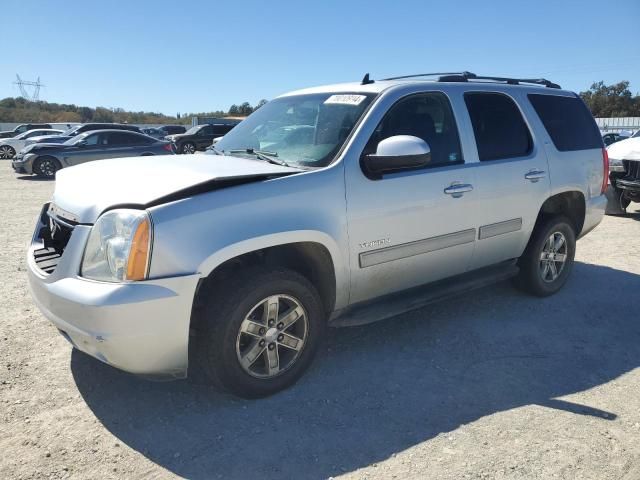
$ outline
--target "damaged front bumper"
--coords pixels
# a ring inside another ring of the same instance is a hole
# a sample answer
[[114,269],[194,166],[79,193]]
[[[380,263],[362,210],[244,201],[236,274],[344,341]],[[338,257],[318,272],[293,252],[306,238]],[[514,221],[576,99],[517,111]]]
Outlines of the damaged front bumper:
[[196,274],[128,283],[112,283],[89,280],[78,275],[84,247],[92,226],[76,225],[64,250],[54,270],[47,274],[36,261],[36,254],[46,247],[43,238],[48,228],[41,216],[29,249],[27,258],[29,286],[35,303],[44,314],[76,348],[112,366],[131,373],[155,377],[183,378],[187,374],[189,329],[193,298],[200,276]]

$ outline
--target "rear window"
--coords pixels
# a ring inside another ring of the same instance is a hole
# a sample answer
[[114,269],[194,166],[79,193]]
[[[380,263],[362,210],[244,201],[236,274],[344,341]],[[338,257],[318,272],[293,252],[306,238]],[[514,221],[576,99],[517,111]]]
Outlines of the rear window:
[[602,148],[603,142],[596,124],[590,112],[582,100],[576,97],[568,97],[552,95],[529,94],[528,97],[558,151],[572,151]]
[[500,93],[473,92],[464,94],[464,98],[471,119],[480,161],[485,161],[523,157],[527,156],[532,150],[532,140],[531,135],[518,107],[510,97]]

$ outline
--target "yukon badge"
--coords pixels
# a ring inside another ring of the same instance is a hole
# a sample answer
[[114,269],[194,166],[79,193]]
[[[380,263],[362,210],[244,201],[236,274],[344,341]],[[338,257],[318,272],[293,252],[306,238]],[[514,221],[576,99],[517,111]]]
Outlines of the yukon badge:
[[384,239],[380,239],[371,241],[366,241],[359,244],[359,245],[361,249],[365,249],[385,246],[386,245],[391,244],[391,242],[389,238],[382,238]]

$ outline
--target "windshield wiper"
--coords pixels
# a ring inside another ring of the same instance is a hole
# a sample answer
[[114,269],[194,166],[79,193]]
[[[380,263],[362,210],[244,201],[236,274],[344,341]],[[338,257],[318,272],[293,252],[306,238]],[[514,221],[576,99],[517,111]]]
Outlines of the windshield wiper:
[[256,150],[252,148],[247,148],[245,149],[235,149],[229,150],[229,154],[238,153],[247,153],[255,155],[259,159],[274,164],[288,167],[289,165],[285,162],[276,158],[278,156],[277,152],[272,152],[260,150]]

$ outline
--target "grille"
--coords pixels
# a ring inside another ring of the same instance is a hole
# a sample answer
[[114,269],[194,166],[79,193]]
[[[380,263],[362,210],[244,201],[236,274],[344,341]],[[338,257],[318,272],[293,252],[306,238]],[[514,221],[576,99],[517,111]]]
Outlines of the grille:
[[45,273],[50,274],[54,272],[62,253],[57,251],[53,248],[43,248],[34,251],[34,258],[35,262],[39,269]]
[[70,222],[62,220],[54,216],[47,210],[42,212],[41,221],[41,226],[38,237],[42,240],[44,247],[33,252],[34,260],[39,269],[46,274],[50,274],[54,272],[63,254],[74,228],[74,224]]
[[625,171],[625,179],[636,180],[640,179],[640,161],[623,160],[623,163]]

